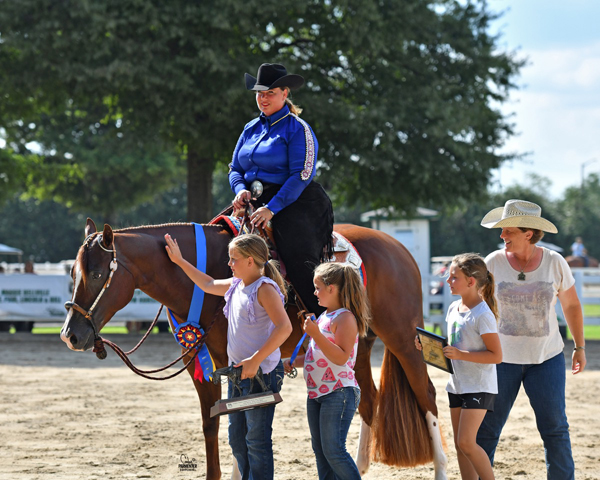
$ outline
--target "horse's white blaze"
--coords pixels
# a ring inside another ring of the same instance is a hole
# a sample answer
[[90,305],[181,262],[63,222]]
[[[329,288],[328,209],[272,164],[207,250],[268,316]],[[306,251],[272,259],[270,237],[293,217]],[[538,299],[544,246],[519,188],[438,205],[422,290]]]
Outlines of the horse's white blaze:
[[233,456],[232,454],[233,464],[232,469],[231,480],[241,480],[242,478],[239,469],[237,461]]
[[434,469],[435,473],[435,480],[447,480],[447,476],[446,472],[447,468],[447,458],[444,451],[442,441],[440,428],[438,419],[429,410],[426,415],[427,426],[432,440]]
[[361,418],[361,427],[359,437],[359,443],[355,461],[357,465],[359,472],[362,476],[367,473],[370,466],[371,457],[370,457],[372,437],[371,433],[371,429]]
[[[65,342],[70,349],[75,350],[66,335],[66,330],[74,311],[72,307],[68,311],[66,319],[61,330],[60,339]],[[74,301],[76,294],[82,279],[82,274],[78,264],[79,263],[75,263],[73,267],[75,271],[75,279],[72,298],[71,297],[71,301]]]

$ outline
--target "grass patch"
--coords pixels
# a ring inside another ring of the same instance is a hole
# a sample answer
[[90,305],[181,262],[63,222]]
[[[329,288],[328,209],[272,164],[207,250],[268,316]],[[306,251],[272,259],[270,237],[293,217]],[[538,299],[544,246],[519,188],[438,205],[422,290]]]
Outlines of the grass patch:
[[600,317],[600,304],[585,304],[587,305],[583,305],[583,310],[585,318],[586,317]]
[[[54,334],[59,335],[60,333],[61,327],[53,327],[35,326],[32,331],[32,333],[37,334]],[[127,334],[128,332],[125,326],[108,326],[102,329],[102,334]]]

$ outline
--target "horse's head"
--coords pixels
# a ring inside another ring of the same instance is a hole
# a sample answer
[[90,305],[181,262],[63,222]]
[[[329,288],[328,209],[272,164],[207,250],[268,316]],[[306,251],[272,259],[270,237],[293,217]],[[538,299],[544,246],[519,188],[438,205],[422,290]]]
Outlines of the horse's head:
[[110,320],[115,313],[129,303],[133,295],[135,288],[133,278],[118,260],[113,231],[109,225],[105,225],[102,233],[97,232],[94,222],[88,218],[85,230],[86,239],[80,248],[72,270],[73,284],[73,293],[72,300],[64,304],[68,311],[65,322],[61,330],[61,339],[73,350],[83,351],[91,348],[102,327]]

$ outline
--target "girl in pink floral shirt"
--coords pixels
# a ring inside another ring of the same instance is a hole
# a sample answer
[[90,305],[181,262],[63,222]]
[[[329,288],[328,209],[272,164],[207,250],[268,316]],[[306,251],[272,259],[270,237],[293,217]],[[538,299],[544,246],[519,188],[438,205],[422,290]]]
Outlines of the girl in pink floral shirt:
[[[315,293],[319,304],[326,309],[316,322],[311,314],[307,316],[303,328],[311,338],[306,354],[297,358],[294,363],[304,367],[304,376],[308,387],[307,414],[317,466],[319,479],[361,479],[356,464],[346,449],[346,439],[349,427],[360,400],[360,391],[354,372],[359,336],[364,336],[367,332],[370,313],[365,289],[357,272],[350,266],[337,263],[326,263],[318,266],[314,274]],[[292,371],[290,360],[286,359],[283,366],[286,371]]]

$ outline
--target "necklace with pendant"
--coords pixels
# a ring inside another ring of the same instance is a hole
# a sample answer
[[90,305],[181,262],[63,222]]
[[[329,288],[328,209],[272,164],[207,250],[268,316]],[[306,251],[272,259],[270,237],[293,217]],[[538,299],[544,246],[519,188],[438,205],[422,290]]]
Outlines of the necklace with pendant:
[[[524,281],[526,280],[526,276],[524,272],[524,271],[533,257],[536,251],[536,247],[534,245],[534,250],[525,264],[520,270],[520,272],[518,275],[518,280],[520,281]],[[515,255],[515,259],[517,259]]]

